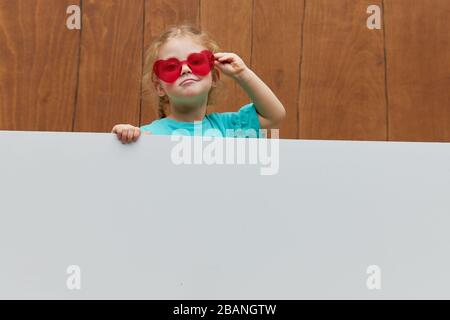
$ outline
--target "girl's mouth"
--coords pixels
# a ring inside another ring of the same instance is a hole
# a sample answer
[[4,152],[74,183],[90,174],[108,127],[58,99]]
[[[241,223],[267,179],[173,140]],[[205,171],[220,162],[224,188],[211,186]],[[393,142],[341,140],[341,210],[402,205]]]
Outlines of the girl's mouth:
[[184,81],[180,83],[180,87],[182,85],[193,83],[197,81],[193,79],[188,79],[184,80]]

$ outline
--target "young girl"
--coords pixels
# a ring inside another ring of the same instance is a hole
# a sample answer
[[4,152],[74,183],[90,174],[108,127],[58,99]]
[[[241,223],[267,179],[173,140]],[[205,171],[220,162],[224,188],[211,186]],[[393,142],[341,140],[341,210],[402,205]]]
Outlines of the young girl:
[[[237,132],[249,131],[256,132],[259,138],[259,129],[277,128],[285,117],[286,111],[282,104],[268,86],[250,69],[246,65],[240,57],[234,53],[224,52],[218,52],[218,46],[208,33],[202,31],[191,25],[183,25],[170,28],[153,42],[146,55],[143,80],[145,85],[152,83],[159,97],[159,103],[158,114],[160,119],[139,128],[128,124],[119,124],[114,126],[112,130],[123,143],[135,142],[141,134],[169,135],[175,132],[185,135],[194,135],[199,132],[206,136],[208,131],[220,132],[222,136],[233,136]],[[232,78],[245,90],[252,102],[243,106],[236,112],[230,112],[206,114],[208,106],[211,102],[210,98],[220,79],[220,71]],[[165,108],[168,103],[170,114],[166,115]],[[201,131],[197,130],[200,125]]]

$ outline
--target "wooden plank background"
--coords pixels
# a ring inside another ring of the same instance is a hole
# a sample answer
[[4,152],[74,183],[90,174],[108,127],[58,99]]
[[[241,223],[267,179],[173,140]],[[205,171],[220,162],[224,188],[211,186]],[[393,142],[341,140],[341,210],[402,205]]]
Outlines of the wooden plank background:
[[[149,123],[156,118],[157,97],[153,93],[148,101],[141,98],[144,50],[168,25],[189,22],[210,32],[219,44],[221,51],[237,53],[271,88],[286,107],[288,116],[281,128],[281,138],[320,139],[422,141],[450,141],[450,40],[446,34],[450,27],[450,0],[230,0],[225,2],[217,0],[0,0],[0,130],[80,131],[93,132],[109,132],[116,123],[129,123],[137,126]],[[250,101],[246,94],[234,81],[222,75],[223,84],[217,104],[209,107],[208,112],[237,111],[239,107]],[[366,27],[367,7],[374,4],[383,8],[383,30],[370,30]],[[66,8],[71,4],[80,4],[82,11],[82,30],[68,30],[65,25],[67,17]]]
[[111,131],[112,123],[138,123],[140,111],[140,86],[142,70],[142,52],[143,48],[142,35],[144,22],[142,13],[144,9],[142,0],[118,0],[112,1],[82,0],[83,25],[81,31],[81,49],[76,111],[74,121],[74,131]]
[[71,131],[76,96],[78,60],[80,41],[79,32],[69,32],[65,26],[66,20],[66,10],[69,5],[79,4],[79,1],[67,0],[18,0],[14,1],[0,0],[0,130],[64,131]]
[[448,34],[450,27],[450,0],[385,0],[386,38],[387,62],[387,76],[389,104],[389,139],[399,141],[450,141],[450,38]]
[[383,32],[368,29],[363,14],[372,3],[381,6],[381,1],[371,0],[341,0],[337,1],[321,0],[307,1],[304,22],[303,58],[301,74],[300,102],[298,107],[300,111],[299,136],[314,139],[382,140],[386,140],[386,114],[384,52]]

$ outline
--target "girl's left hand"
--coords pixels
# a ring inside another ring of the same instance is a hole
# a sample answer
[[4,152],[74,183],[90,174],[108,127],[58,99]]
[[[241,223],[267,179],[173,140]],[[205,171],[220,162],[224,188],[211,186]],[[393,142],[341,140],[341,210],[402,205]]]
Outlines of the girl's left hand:
[[215,64],[219,69],[221,71],[225,74],[234,78],[235,78],[242,72],[247,69],[247,67],[241,58],[237,54],[233,53],[220,52],[214,54],[215,59]]

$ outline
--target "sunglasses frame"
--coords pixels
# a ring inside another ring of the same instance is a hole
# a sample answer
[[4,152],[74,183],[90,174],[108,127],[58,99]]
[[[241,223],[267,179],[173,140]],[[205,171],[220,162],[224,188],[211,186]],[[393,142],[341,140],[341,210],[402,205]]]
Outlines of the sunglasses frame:
[[[161,80],[166,82],[171,83],[175,82],[181,75],[182,69],[183,64],[187,64],[194,74],[202,76],[206,75],[213,69],[215,60],[213,52],[209,50],[203,50],[199,52],[194,52],[189,55],[186,60],[181,61],[174,57],[169,58],[165,59],[160,59],[156,61],[153,66],[153,71],[157,77]],[[177,77],[172,81],[166,77],[165,80],[160,71],[160,65],[172,60],[177,62]],[[198,54],[203,54],[206,58],[208,62],[209,68],[208,72],[204,73],[203,71],[199,73],[195,66],[192,66],[189,62],[192,56]]]

